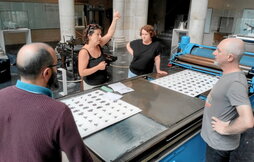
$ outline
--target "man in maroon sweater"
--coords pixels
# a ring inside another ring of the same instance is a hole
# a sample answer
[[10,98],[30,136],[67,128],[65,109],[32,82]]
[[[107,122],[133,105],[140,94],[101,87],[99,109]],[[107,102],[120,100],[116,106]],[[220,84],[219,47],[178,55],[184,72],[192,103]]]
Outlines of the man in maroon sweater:
[[57,81],[56,77],[57,69],[56,70],[57,58],[55,52],[51,47],[43,43],[34,43],[23,46],[18,53],[17,58],[17,67],[21,77],[21,80],[17,81],[16,86],[13,86],[0,90],[0,162],[61,162],[61,151],[65,152],[70,162],[77,162],[92,161],[90,156],[80,136],[69,108],[63,103],[52,99],[52,93],[49,88],[57,88]]

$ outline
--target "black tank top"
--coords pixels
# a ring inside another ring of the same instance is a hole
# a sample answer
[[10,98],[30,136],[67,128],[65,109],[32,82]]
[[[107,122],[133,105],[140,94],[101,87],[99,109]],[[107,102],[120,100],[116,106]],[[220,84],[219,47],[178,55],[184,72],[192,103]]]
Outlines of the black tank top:
[[[106,69],[104,70],[99,70],[92,74],[88,76],[86,76],[83,78],[86,83],[90,85],[99,85],[104,83],[108,81],[108,79],[109,79],[107,74],[107,70]],[[105,61],[105,56],[104,58],[103,52],[100,46],[101,55],[97,58],[92,57],[88,50],[85,48],[83,48],[80,50],[85,49],[88,53],[89,57],[89,61],[87,67],[87,68],[91,68],[98,65],[100,62]]]

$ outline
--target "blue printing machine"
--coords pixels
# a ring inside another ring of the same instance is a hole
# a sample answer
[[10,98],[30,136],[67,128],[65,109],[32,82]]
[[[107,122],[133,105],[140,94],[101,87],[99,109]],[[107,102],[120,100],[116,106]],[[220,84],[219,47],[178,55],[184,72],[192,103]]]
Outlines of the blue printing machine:
[[[169,65],[170,64],[176,65],[178,66],[197,71],[212,75],[221,76],[222,72],[221,70],[204,67],[198,66],[199,65],[194,65],[182,63],[177,62],[179,56],[183,56],[188,54],[198,56],[205,58],[214,59],[214,57],[213,53],[216,48],[216,47],[202,45],[191,43],[190,42],[190,37],[186,36],[183,36],[179,45],[180,52],[174,54],[170,59]],[[248,75],[249,91],[250,93],[254,93],[254,76],[253,78],[254,70],[254,53],[248,52],[244,52],[244,54],[240,61],[241,66],[248,67],[244,70],[248,70],[246,72]]]
[[199,135],[201,134],[197,134],[194,136],[186,141],[180,146],[171,153],[163,158],[160,162],[171,162],[184,161],[201,162],[205,162],[205,155],[206,145],[201,136]]
[[[213,47],[195,44],[194,43],[190,43],[190,38],[187,36],[183,36],[179,45],[180,52],[177,53],[172,56],[170,60],[170,64],[176,65],[185,68],[201,72],[208,74],[219,76],[221,76],[222,72],[221,70],[216,69],[212,69],[205,67],[201,67],[197,65],[192,65],[188,63],[179,62],[177,61],[179,56],[185,55],[189,54],[198,56],[211,59],[215,59],[213,53],[216,48],[217,47]],[[205,161],[205,149],[206,145],[199,133],[191,137],[162,158],[159,162],[165,162],[186,161]],[[247,76],[249,80],[249,93],[252,94],[254,90],[253,86],[254,84],[253,70],[254,68],[254,53],[248,52],[244,52],[244,56],[241,58],[240,63],[242,65],[249,67],[248,71],[247,73],[252,75],[247,75]],[[252,108],[254,108],[254,95],[250,95],[251,105],[252,103]],[[201,99],[205,100],[207,98],[203,96]]]
[[[186,66],[178,64],[175,61],[178,56],[189,54],[203,57],[207,58],[214,59],[214,55],[212,54],[216,47],[202,45],[191,43],[190,44],[190,39],[188,36],[184,36],[181,38],[181,42],[179,44],[179,48],[181,51],[173,55],[170,60],[170,64],[174,64],[179,66],[186,67]],[[248,52],[244,52],[244,56],[242,58],[240,62],[241,65],[250,66],[248,67],[253,67],[254,63],[254,53]],[[187,68],[190,69],[195,70],[195,66]],[[220,73],[222,72],[217,71]],[[206,73],[205,70],[204,72]]]

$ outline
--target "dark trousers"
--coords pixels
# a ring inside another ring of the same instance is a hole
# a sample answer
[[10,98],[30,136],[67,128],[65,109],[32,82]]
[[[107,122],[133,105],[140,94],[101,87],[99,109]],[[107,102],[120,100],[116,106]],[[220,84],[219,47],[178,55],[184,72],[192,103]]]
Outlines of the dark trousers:
[[229,162],[230,160],[230,155],[232,151],[226,151],[216,150],[207,145],[206,150],[206,162]]

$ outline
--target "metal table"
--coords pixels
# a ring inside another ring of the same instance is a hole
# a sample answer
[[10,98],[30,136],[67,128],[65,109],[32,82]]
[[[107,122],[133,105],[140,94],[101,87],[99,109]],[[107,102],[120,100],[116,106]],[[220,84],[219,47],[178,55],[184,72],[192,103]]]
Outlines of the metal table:
[[128,79],[121,82],[129,87],[133,88],[135,91],[124,95],[123,100],[140,108],[142,112],[98,132],[89,136],[84,139],[85,144],[103,161],[128,161],[132,160],[152,147],[165,140],[172,134],[194,120],[202,116],[204,101],[197,98],[190,97],[162,87],[151,83],[147,80],[141,77],[138,77],[133,79]]

